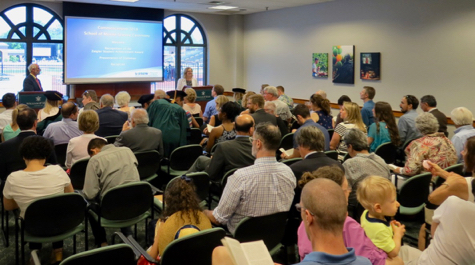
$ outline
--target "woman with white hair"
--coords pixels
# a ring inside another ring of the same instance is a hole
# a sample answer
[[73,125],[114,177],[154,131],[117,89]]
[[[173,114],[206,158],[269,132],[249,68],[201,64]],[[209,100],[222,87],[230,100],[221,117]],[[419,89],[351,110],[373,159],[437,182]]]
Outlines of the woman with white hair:
[[451,118],[455,125],[456,129],[454,132],[454,135],[451,140],[455,148],[458,159],[457,163],[463,163],[463,157],[461,153],[463,151],[465,143],[468,138],[475,136],[475,130],[473,126],[473,115],[471,111],[464,107],[459,107],[452,110],[451,114]]
[[195,102],[197,97],[196,91],[192,88],[186,88],[185,92],[186,96],[184,98],[183,110],[190,112],[194,117],[203,117],[203,115],[201,107],[198,103]]
[[129,93],[125,91],[121,91],[116,94],[115,99],[116,104],[119,106],[118,110],[128,113],[129,117],[130,115],[130,113],[136,108],[132,107],[134,106],[130,107],[127,105],[130,103],[131,97]]
[[407,159],[404,167],[396,167],[392,170],[398,174],[409,176],[413,176],[424,172],[423,161],[428,160],[442,168],[445,168],[453,165],[457,163],[457,158],[454,147],[448,138],[443,134],[445,133],[438,132],[439,125],[437,119],[430,113],[422,113],[415,120],[416,127],[424,137],[414,140],[406,147],[405,151]]
[[197,79],[193,78],[193,69],[190,67],[186,67],[183,73],[183,78],[181,78],[178,80],[176,89],[178,90],[182,90],[185,87],[193,87],[198,86],[198,84]]

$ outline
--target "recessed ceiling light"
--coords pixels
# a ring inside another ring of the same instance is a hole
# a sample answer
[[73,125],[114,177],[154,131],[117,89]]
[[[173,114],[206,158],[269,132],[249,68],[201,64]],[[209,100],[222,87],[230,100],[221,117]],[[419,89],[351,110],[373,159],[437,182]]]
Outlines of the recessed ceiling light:
[[136,2],[140,0],[109,0],[111,1],[126,2]]
[[227,6],[223,5],[219,5],[217,6],[208,7],[208,9],[224,10],[235,9],[239,8],[235,6]]

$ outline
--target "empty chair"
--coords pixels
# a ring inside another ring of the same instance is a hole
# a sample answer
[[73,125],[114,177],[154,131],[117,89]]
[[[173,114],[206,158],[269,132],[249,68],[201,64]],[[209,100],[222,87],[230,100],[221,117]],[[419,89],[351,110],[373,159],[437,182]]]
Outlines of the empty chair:
[[189,139],[188,144],[200,144],[202,139],[202,134],[200,129],[198,128],[191,128],[190,131],[190,135]]
[[397,199],[400,204],[399,213],[403,215],[413,215],[418,213],[423,210],[424,207],[429,195],[429,188],[432,177],[431,173],[429,172],[413,176],[407,179],[398,192]]
[[197,144],[195,145],[188,145],[179,147],[172,151],[169,159],[166,158],[162,159],[161,168],[162,171],[167,173],[170,177],[179,176],[185,174],[199,156],[202,155],[202,147]]
[[140,180],[147,181],[149,182],[158,176],[157,172],[160,168],[160,155],[158,151],[154,150],[150,150],[150,151],[139,152],[135,152],[134,154],[138,162],[137,170],[138,170],[140,178]]
[[87,166],[88,163],[90,158],[86,158],[77,161],[73,164],[70,171],[70,175],[71,183],[74,189],[77,190],[82,190],[84,185],[85,178]]
[[65,166],[66,156],[66,152],[68,144],[69,143],[67,143],[63,144],[55,145],[54,149],[56,154],[57,162],[60,166],[64,168]]
[[276,152],[276,158],[279,159],[282,152],[279,149],[281,148],[285,149],[283,150],[288,150],[293,148],[293,137],[294,133],[289,133],[285,135],[284,135],[281,140],[280,145],[278,150]]
[[395,163],[396,159],[396,157],[397,147],[390,142],[388,142],[378,146],[375,151],[375,154],[381,157],[387,164],[391,164]]

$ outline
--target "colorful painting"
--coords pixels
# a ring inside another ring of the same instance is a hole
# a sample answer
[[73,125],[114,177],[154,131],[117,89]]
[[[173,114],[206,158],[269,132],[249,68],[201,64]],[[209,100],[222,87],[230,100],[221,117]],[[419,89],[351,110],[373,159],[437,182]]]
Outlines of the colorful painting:
[[360,74],[360,78],[366,80],[380,80],[380,61],[381,53],[361,53]]
[[313,53],[312,60],[312,75],[313,77],[326,78],[328,77],[328,53]]
[[341,45],[337,46],[333,46],[332,51],[333,51],[332,55],[333,71],[332,79],[334,84],[335,83],[354,84],[354,45]]

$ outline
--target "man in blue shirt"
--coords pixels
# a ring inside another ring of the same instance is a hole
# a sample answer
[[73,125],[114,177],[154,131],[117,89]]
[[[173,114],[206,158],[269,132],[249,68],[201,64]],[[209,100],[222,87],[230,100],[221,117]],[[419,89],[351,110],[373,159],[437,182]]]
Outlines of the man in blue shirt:
[[373,99],[375,95],[375,89],[372,87],[368,86],[364,86],[362,91],[360,93],[360,98],[363,100],[364,104],[362,109],[361,110],[361,114],[363,121],[367,128],[374,122],[373,109],[375,104],[373,101]]
[[209,122],[209,121],[211,118],[211,116],[219,114],[216,108],[216,104],[215,100],[217,96],[222,95],[223,95],[224,91],[224,90],[223,86],[217,84],[217,85],[214,86],[212,90],[212,95],[214,98],[213,100],[209,101],[206,105],[205,110],[203,114],[203,118],[204,122]]
[[78,108],[73,102],[68,102],[63,104],[61,110],[62,120],[57,122],[51,123],[46,129],[43,135],[46,138],[52,139],[55,145],[63,144],[67,144],[71,138],[77,137],[83,134],[79,129],[76,120],[79,113]]
[[400,106],[401,111],[404,115],[399,118],[398,124],[398,128],[400,140],[402,146],[406,141],[415,139],[421,137],[421,133],[416,129],[415,123],[415,119],[419,114],[415,111],[419,105],[419,101],[414,95],[408,95],[403,97],[401,101]]

